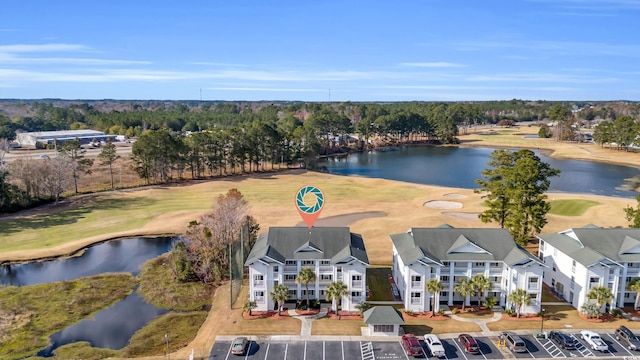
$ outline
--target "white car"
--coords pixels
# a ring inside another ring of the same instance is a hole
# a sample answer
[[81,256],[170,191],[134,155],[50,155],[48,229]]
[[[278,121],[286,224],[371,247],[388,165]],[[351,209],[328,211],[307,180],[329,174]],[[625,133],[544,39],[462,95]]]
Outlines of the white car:
[[608,351],[608,346],[597,333],[589,330],[584,330],[580,332],[582,339],[586,341],[589,346],[594,350],[601,351],[601,352]]
[[436,335],[430,334],[425,334],[424,336],[424,340],[431,354],[434,356],[441,358],[446,356],[446,353],[444,348],[440,340]]

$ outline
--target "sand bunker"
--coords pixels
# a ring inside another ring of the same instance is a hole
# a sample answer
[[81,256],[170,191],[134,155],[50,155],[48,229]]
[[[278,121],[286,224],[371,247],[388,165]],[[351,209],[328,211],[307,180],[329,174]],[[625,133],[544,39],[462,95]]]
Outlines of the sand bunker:
[[447,198],[456,199],[466,199],[468,196],[462,194],[454,193],[448,193],[443,195],[443,197]]
[[449,216],[464,220],[479,220],[479,213],[474,213],[454,212],[443,212],[443,215]]
[[433,201],[429,201],[423,204],[426,207],[437,209],[459,209],[463,207],[463,204],[459,202],[450,201],[434,200]]

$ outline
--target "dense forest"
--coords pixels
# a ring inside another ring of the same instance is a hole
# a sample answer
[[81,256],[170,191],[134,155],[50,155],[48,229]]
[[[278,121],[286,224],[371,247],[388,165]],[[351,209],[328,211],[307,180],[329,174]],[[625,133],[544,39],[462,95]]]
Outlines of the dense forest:
[[[627,150],[639,133],[640,104],[629,102],[567,102],[525,101],[516,99],[509,101],[483,102],[330,103],[270,102],[126,101],[108,100],[92,101],[44,100],[0,100],[0,150],[6,152],[18,132],[58,130],[92,129],[135,138],[131,155],[132,170],[148,184],[194,179],[266,170],[289,166],[315,168],[319,156],[403,144],[456,144],[459,136],[472,127],[484,124],[510,126],[519,121],[541,121],[541,137],[554,137],[559,141],[582,141],[580,129],[595,127],[592,138],[599,144],[615,144],[618,148]],[[0,211],[12,211],[45,201],[57,200],[61,194],[73,188],[78,192],[77,178],[91,169],[89,158],[85,159],[79,142],[69,142],[56,157],[47,162],[20,160],[7,164],[0,162]],[[118,156],[112,147],[105,147],[99,161],[111,169]]]

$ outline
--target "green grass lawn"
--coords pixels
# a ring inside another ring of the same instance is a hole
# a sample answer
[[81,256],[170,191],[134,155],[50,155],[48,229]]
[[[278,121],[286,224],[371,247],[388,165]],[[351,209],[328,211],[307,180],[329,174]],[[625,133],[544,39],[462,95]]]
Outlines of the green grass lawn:
[[387,275],[391,273],[391,269],[386,267],[380,268],[368,268],[366,274],[366,283],[369,287],[371,292],[371,297],[366,300],[373,301],[391,301],[393,300],[390,289],[390,284],[388,280]]
[[601,204],[595,201],[585,200],[556,200],[550,202],[551,206],[550,213],[555,215],[568,216],[581,216],[588,208]]

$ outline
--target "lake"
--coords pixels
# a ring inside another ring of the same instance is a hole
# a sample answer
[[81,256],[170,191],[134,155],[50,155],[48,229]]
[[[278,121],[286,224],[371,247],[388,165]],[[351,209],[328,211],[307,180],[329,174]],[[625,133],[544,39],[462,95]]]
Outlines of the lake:
[[[175,239],[170,237],[160,237],[158,238],[134,238],[110,241],[90,247],[79,256],[42,262],[34,262],[22,264],[0,266],[0,284],[21,286],[68,280],[109,272],[127,272],[137,275],[143,263],[170,250]],[[132,335],[152,320],[169,311],[157,307],[148,303],[135,291],[124,299],[86,319],[68,327],[50,337],[52,345],[37,354],[44,357],[53,356],[52,351],[63,345],[79,341],[89,341],[93,346],[114,349],[120,349],[126,346]]]
[[[368,153],[356,153],[343,157],[331,157],[321,163],[331,174],[353,175],[394,180],[422,184],[473,189],[478,187],[474,180],[481,178],[482,171],[486,169],[493,148],[417,146],[395,148],[385,151],[375,151]],[[536,155],[553,167],[561,170],[560,176],[551,178],[550,191],[554,191],[634,198],[638,193],[618,188],[624,184],[624,180],[640,174],[640,169],[634,167],[587,161],[553,159],[536,150]]]

